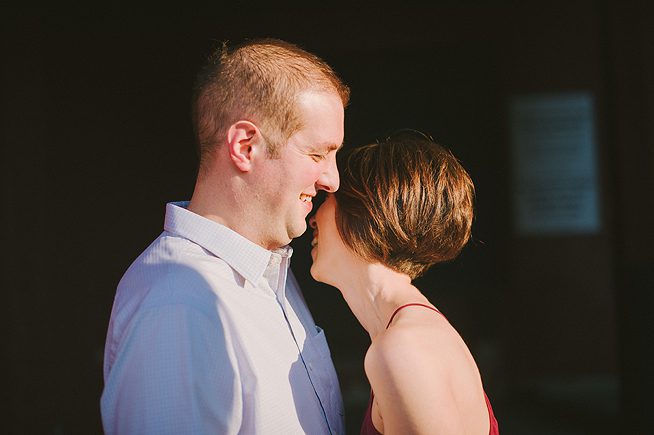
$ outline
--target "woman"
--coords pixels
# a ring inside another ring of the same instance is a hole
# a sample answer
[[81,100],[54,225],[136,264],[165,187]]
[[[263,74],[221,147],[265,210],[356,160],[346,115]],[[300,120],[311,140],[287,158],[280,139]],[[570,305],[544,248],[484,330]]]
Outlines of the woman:
[[356,317],[369,334],[372,342],[363,364],[372,389],[370,404],[362,426],[361,434],[498,434],[497,423],[485,394],[476,364],[460,336],[427,298],[412,284],[412,280],[425,272],[433,264],[455,258],[469,239],[473,215],[473,185],[468,175],[453,155],[428,138],[414,134],[402,133],[379,143],[356,149],[340,162],[341,188],[335,193],[329,195],[310,222],[314,232],[311,275],[316,279],[338,288]]

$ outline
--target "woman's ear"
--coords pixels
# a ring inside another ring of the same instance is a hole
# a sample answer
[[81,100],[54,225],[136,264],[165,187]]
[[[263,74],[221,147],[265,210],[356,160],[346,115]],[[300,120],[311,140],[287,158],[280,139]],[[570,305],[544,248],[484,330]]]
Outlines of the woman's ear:
[[262,137],[256,125],[249,121],[240,120],[230,126],[227,133],[227,144],[230,158],[236,167],[243,172],[248,172],[252,169],[253,148],[255,144],[261,142]]

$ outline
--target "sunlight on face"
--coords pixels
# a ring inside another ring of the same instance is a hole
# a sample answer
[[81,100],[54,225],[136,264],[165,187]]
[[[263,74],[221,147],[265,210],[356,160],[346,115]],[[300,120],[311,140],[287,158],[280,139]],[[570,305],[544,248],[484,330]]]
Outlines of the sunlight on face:
[[305,92],[299,96],[297,105],[303,119],[303,127],[289,138],[288,142],[282,146],[279,158],[270,158],[263,161],[257,173],[258,190],[255,196],[260,202],[257,212],[265,244],[272,248],[288,244],[290,240],[303,234],[306,229],[306,217],[312,208],[312,200],[320,189],[329,192],[337,191],[339,184],[339,178],[336,162],[336,153],[343,140],[344,111],[340,98],[334,93]]

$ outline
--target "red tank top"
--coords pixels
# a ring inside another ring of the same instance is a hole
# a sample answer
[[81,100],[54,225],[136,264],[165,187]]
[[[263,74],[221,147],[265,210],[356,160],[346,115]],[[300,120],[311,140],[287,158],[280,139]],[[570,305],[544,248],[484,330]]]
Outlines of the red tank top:
[[[371,416],[374,393],[371,391],[368,408],[367,409],[363,420],[360,435],[381,435],[374,426],[372,420],[372,414]],[[489,435],[499,435],[499,427],[490,402],[485,392],[484,393],[485,399],[489,414],[490,426]],[[439,311],[432,307],[421,303],[409,303],[401,306],[394,311],[387,325],[386,329],[390,326],[396,314],[402,309],[409,306],[421,306],[432,310],[442,315]]]

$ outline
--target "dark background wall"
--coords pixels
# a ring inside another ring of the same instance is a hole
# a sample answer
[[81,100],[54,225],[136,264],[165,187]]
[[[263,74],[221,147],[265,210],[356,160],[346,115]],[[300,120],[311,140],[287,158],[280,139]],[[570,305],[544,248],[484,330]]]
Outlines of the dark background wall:
[[[647,433],[652,388],[654,283],[652,277],[654,158],[654,9],[646,2],[519,2],[497,1],[417,3],[390,9],[377,5],[340,7],[319,5],[296,8],[217,7],[200,10],[112,10],[2,9],[0,14],[2,57],[0,68],[2,212],[2,321],[6,403],[0,425],[2,433],[98,433],[104,338],[116,284],[127,266],[161,231],[165,201],[187,199],[192,192],[196,161],[189,114],[190,90],[196,72],[217,41],[272,36],[295,42],[326,59],[352,88],[352,101],[346,112],[346,146],[361,145],[400,127],[420,128],[451,148],[469,170],[477,186],[477,212],[473,241],[458,260],[435,268],[417,284],[440,307],[465,338],[475,356],[505,434]],[[586,91],[594,96],[601,217],[600,231],[589,235],[521,236],[514,232],[508,103],[513,95]],[[344,393],[349,431],[355,434],[369,392],[361,364],[368,340],[336,290],[313,282],[308,275],[308,235],[295,241],[294,268],[318,323],[326,329]]]

